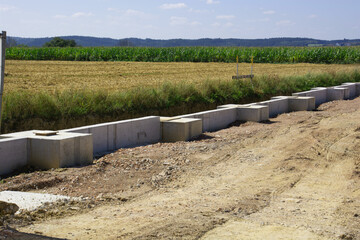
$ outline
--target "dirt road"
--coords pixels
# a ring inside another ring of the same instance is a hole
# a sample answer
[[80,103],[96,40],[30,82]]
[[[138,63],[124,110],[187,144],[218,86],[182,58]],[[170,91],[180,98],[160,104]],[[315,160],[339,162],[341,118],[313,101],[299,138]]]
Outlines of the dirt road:
[[94,165],[82,168],[30,173],[6,179],[6,183],[0,185],[0,190],[25,190],[81,196],[84,203],[76,203],[72,206],[54,206],[31,215],[31,221],[8,221],[20,232],[59,238],[74,239],[343,239],[360,239],[360,98],[349,101],[330,102],[321,106],[318,111],[283,114],[267,123],[252,123],[238,124],[220,131],[206,134],[197,140],[189,142],[165,143],[131,149],[123,149],[97,160]]

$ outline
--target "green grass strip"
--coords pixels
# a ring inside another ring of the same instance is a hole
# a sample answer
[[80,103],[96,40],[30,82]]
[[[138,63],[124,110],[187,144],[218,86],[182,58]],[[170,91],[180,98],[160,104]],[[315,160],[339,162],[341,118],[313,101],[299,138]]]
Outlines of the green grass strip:
[[309,90],[314,87],[325,87],[338,85],[345,82],[360,82],[360,72],[354,71],[347,73],[338,73],[310,74],[302,76],[279,77],[269,76],[261,76],[254,79],[252,83],[248,80],[216,81],[207,81],[200,86],[182,83],[178,84],[166,83],[157,89],[153,88],[140,88],[125,92],[85,91],[87,90],[75,91],[65,91],[52,94],[45,92],[36,93],[28,91],[18,91],[6,92],[4,96],[2,120],[3,126],[10,122],[23,121],[30,119],[38,118],[44,121],[56,121],[60,119],[71,119],[92,116],[110,116],[115,117],[127,113],[142,114],[152,110],[167,109],[183,104],[190,107],[199,104],[217,104],[254,102],[268,99],[273,96],[278,95],[291,95],[291,93]]

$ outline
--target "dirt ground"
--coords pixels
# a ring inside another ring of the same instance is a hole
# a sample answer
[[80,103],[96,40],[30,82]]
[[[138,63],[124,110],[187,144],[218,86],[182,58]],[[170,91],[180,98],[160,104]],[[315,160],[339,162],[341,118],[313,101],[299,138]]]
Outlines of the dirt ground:
[[344,239],[349,240],[360,239],[360,97],[354,100],[330,102],[319,107],[318,111],[283,114],[266,123],[238,123],[223,130],[205,134],[191,142],[162,143],[130,149],[122,149],[96,160],[92,166],[25,173],[4,179],[0,190],[16,190],[42,192],[81,197],[78,201],[52,205],[37,211],[3,219],[3,226],[0,230],[0,239]]

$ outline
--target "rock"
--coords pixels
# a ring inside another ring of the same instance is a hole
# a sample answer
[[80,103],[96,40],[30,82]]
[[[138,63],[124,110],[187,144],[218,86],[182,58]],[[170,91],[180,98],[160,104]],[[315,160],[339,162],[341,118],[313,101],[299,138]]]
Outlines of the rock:
[[12,203],[11,203],[0,201],[0,216],[7,215],[12,215],[16,213],[19,209],[19,208],[16,204]]

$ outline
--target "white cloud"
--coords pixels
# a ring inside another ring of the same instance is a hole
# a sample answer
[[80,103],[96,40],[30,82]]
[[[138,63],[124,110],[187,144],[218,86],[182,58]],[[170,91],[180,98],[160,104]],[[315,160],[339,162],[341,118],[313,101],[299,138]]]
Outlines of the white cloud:
[[62,15],[58,14],[60,15],[55,15],[54,18],[57,19],[64,19],[68,17],[66,15]]
[[165,10],[174,9],[178,9],[185,8],[188,6],[184,3],[177,3],[173,4],[167,3],[162,5],[161,4],[160,8]]
[[197,21],[194,21],[190,23],[190,25],[194,26],[198,26],[203,24]]
[[186,17],[180,17],[172,16],[170,19],[170,25],[176,26],[174,25],[180,25],[197,26],[201,25],[203,24],[197,21],[191,21],[193,22],[189,21]]
[[206,9],[201,10],[197,9],[190,8],[189,7],[188,12],[193,13],[201,14],[202,13],[210,13],[210,11]]
[[69,19],[73,18],[90,17],[95,15],[90,12],[88,13],[82,12],[77,12],[69,16],[66,15],[58,14],[54,16],[53,17],[53,18],[58,19]]
[[108,8],[107,11],[114,12],[118,12],[119,10],[115,8]]
[[270,18],[262,18],[258,19],[249,20],[246,22],[253,23],[260,23],[269,22],[270,20]]
[[143,16],[146,14],[143,12],[131,9],[129,9],[125,11],[125,14],[128,16]]
[[235,16],[233,15],[220,15],[215,17],[218,19],[223,20],[229,20],[235,18]]
[[144,12],[132,9],[122,10],[115,8],[108,8],[107,10],[110,12],[114,12],[119,14],[124,17],[138,17],[147,18],[151,16],[149,15]]
[[72,17],[74,18],[85,17],[89,17],[94,15],[90,12],[88,13],[82,12],[77,12],[73,14]]
[[0,12],[6,12],[16,9],[14,6],[0,5]]
[[211,24],[211,26],[216,28],[225,27],[229,28],[234,26],[234,24],[230,22],[228,22],[224,24],[218,22],[214,22],[216,23]]
[[313,15],[309,15],[308,18],[313,19],[317,18],[318,16],[315,14],[311,14]]
[[184,25],[188,23],[188,19],[184,17],[178,17],[172,16],[170,19],[170,24],[173,25]]
[[263,11],[263,14],[268,15],[272,15],[276,13],[274,10],[266,10],[268,11]]
[[287,26],[291,26],[295,25],[295,23],[289,20],[284,20],[276,22],[277,27],[278,26],[281,26],[286,27]]
[[219,4],[220,2],[221,1],[210,0],[206,0],[206,3],[209,4]]
[[214,27],[220,27],[222,25],[220,23],[216,22],[211,25]]

